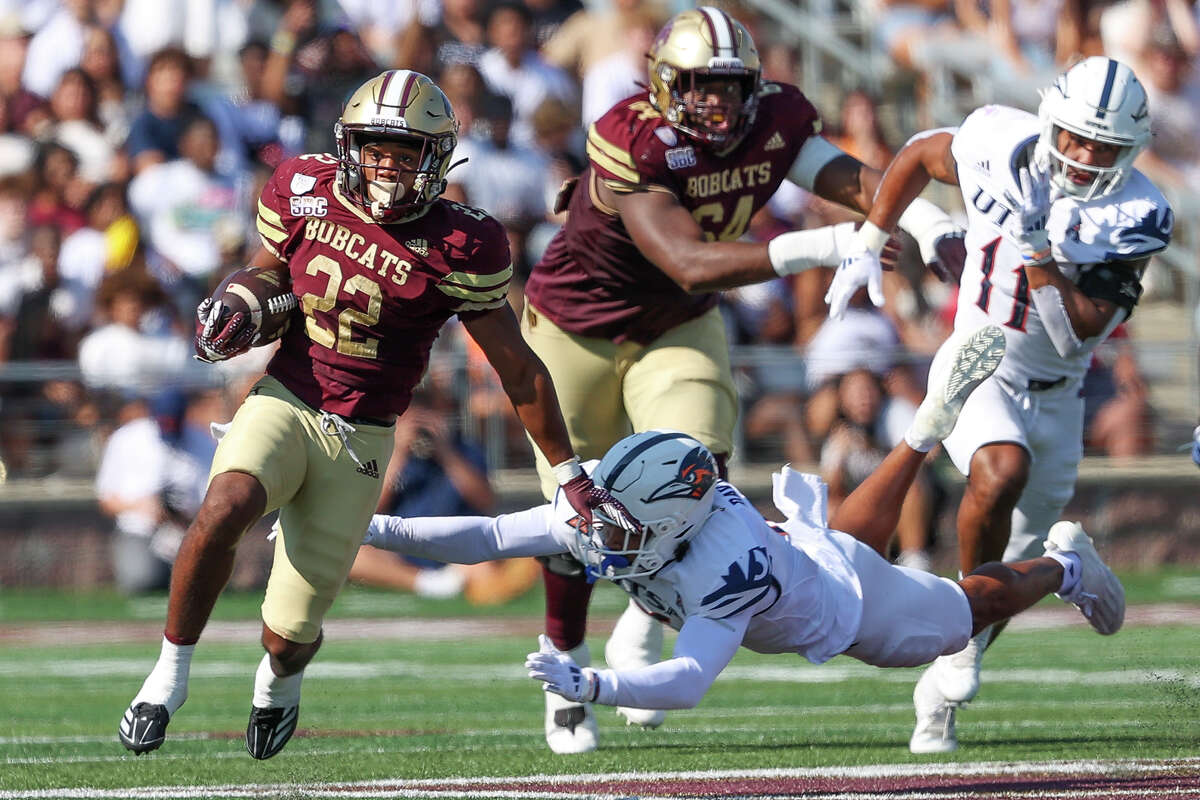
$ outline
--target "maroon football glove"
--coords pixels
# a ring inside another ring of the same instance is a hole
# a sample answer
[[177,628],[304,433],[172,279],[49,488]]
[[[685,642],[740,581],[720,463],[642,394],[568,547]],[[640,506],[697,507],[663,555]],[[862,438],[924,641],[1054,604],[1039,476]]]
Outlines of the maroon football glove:
[[604,488],[596,486],[588,475],[580,474],[560,486],[569,504],[585,521],[589,528],[593,522],[593,511],[599,510],[608,518],[625,530],[638,531],[641,526],[620,501]]
[[940,237],[935,244],[937,258],[926,266],[943,282],[959,286],[966,256],[964,233],[959,232]]
[[242,312],[232,313],[218,300],[207,298],[197,307],[197,318],[194,345],[196,358],[209,363],[226,360],[248,350],[256,333],[248,315]]

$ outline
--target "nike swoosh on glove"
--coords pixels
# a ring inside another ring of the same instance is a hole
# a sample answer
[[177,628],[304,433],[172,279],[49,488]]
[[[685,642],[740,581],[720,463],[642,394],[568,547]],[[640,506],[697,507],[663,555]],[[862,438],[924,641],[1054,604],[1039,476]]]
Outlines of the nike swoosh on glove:
[[232,313],[218,300],[207,298],[197,306],[197,319],[194,343],[196,358],[209,363],[226,360],[245,351],[251,346],[255,331],[247,314],[241,312]]

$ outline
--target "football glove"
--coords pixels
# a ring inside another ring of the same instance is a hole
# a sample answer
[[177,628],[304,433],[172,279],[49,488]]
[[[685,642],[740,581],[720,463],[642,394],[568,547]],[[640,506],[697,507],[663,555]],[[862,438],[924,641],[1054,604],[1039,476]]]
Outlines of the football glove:
[[824,299],[829,306],[829,317],[839,319],[843,316],[851,298],[861,286],[866,285],[871,302],[878,307],[885,303],[883,291],[880,255],[888,239],[888,235],[872,224],[866,222],[856,235],[854,245],[840,263]]
[[1050,240],[1046,228],[1051,206],[1050,191],[1051,183],[1049,170],[1034,166],[1032,173],[1029,167],[1023,167],[1018,171],[1022,196],[1018,199],[1006,190],[1004,199],[1013,210],[1015,225],[1014,236],[1025,265],[1040,266],[1052,260]]
[[569,701],[582,703],[595,702],[598,696],[600,687],[599,681],[594,670],[586,667],[582,668],[567,654],[557,649],[545,634],[540,634],[539,639],[539,651],[528,654],[525,663],[530,678],[543,682],[543,691],[556,693]]
[[619,500],[606,490],[596,486],[580,465],[578,457],[551,467],[567,501],[590,528],[593,521],[593,510],[601,510],[613,521],[631,530],[636,529],[637,525],[632,516]]
[[210,297],[202,301],[197,308],[197,320],[194,344],[196,359],[210,363],[226,360],[243,352],[251,346],[255,331],[246,313],[230,313],[223,303]]

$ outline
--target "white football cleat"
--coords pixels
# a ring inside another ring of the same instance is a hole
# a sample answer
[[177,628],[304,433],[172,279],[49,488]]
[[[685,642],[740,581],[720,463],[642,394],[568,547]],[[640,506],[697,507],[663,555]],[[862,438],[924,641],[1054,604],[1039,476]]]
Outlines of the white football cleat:
[[925,670],[915,687],[913,695],[916,723],[909,745],[910,752],[917,754],[935,754],[952,752],[958,748],[955,725],[955,717],[958,704],[947,701],[937,688],[937,665],[933,664]]
[[1110,635],[1117,632],[1122,626],[1125,612],[1125,595],[1123,587],[1118,578],[1103,562],[1094,547],[1093,541],[1077,522],[1061,521],[1051,527],[1045,545],[1046,551],[1073,552],[1079,557],[1081,564],[1081,573],[1078,583],[1069,593],[1056,595],[1062,599],[1075,605],[1095,630],[1103,635]]
[[[553,692],[545,692],[545,712],[544,727],[547,744],[555,754],[576,754],[594,751],[598,745],[598,727],[591,703],[580,704],[569,700]],[[581,667],[590,665],[590,651],[585,641],[575,648],[565,652]]]
[[904,439],[917,450],[927,449],[949,436],[954,428],[963,405],[970,393],[995,372],[1005,353],[1006,343],[1003,331],[997,325],[988,325],[966,334],[953,334],[941,345],[930,367],[926,395],[919,407]]
[[992,629],[990,625],[979,633],[970,638],[965,648],[957,653],[939,657],[928,670],[934,672],[939,692],[948,702],[963,703],[971,701],[978,693],[980,686],[980,672],[983,655],[991,636]]
[[[658,663],[661,659],[664,636],[662,623],[642,611],[631,598],[626,609],[618,620],[605,648],[605,657],[608,668],[616,670],[636,669]],[[615,711],[625,718],[627,725],[639,725],[645,728],[656,728],[664,722],[666,715],[664,710],[646,709],[618,706]]]

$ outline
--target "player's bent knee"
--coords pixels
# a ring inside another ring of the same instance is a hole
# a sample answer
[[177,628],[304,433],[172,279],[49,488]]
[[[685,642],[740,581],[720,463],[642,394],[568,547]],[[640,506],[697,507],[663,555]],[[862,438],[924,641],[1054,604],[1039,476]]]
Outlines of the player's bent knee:
[[977,498],[992,505],[1003,503],[1010,506],[1015,505],[1028,480],[1029,470],[1029,459],[1024,450],[1015,445],[1000,452],[993,452],[981,457],[984,451],[981,449],[972,463],[967,489]]

